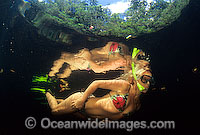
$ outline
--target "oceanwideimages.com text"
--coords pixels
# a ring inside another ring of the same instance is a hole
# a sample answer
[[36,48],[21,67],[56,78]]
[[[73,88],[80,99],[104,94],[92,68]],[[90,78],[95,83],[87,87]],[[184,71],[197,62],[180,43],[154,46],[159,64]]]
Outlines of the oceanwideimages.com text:
[[175,121],[149,121],[151,122],[143,121],[111,121],[107,119],[101,120],[98,119],[92,120],[89,118],[85,121],[56,121],[52,120],[49,118],[42,118],[39,123],[38,123],[34,117],[28,117],[25,121],[25,125],[28,129],[32,129],[38,124],[44,129],[124,129],[128,131],[132,131],[135,129],[175,129]]

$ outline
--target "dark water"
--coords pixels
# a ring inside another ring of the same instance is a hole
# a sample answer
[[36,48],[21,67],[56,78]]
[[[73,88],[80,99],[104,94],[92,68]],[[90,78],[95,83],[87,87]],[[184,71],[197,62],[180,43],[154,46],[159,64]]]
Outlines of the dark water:
[[[199,98],[200,90],[199,86],[200,78],[200,52],[200,39],[199,35],[200,29],[200,10],[199,12],[200,5],[198,0],[192,2],[183,11],[182,15],[170,26],[158,32],[151,34],[139,37],[132,41],[125,41],[121,39],[103,39],[100,41],[94,42],[90,42],[80,36],[75,39],[73,45],[69,46],[63,45],[49,40],[37,34],[36,29],[29,24],[21,17],[16,12],[16,7],[10,8],[12,5],[12,1],[7,1],[0,4],[1,9],[0,16],[0,69],[5,70],[0,74],[1,116],[1,120],[0,135],[7,134],[66,134],[70,132],[74,134],[82,133],[87,134],[92,133],[121,134],[130,133],[123,130],[58,130],[43,130],[38,126],[33,130],[25,129],[24,122],[27,117],[32,116],[39,120],[44,117],[47,117],[56,120],[73,120],[72,116],[60,117],[55,117],[51,116],[49,108],[47,105],[41,105],[39,101],[34,100],[35,95],[29,91],[31,84],[32,76],[37,73],[45,73],[49,72],[53,61],[59,57],[61,51],[68,51],[75,52],[80,49],[86,47],[90,49],[104,45],[108,41],[119,41],[123,42],[131,48],[136,46],[150,53],[152,57],[152,68],[155,80],[156,80],[155,91],[151,90],[145,95],[142,98],[142,108],[127,120],[145,120],[149,121],[154,120],[174,120],[176,123],[176,129],[166,130],[135,130],[130,134],[178,134],[181,132],[184,134],[192,132],[195,130],[199,129]],[[80,80],[75,83],[78,86],[85,85],[83,80]],[[194,73],[191,70],[197,67],[198,71]],[[84,76],[91,76],[87,73],[80,73]],[[161,87],[167,87],[164,91],[160,90]],[[95,78],[92,76],[88,82],[93,80]],[[75,77],[78,73],[71,74]]]

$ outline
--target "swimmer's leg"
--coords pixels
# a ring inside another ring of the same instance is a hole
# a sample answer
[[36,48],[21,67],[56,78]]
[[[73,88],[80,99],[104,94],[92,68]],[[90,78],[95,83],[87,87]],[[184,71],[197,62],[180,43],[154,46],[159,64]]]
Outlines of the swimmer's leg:
[[55,97],[53,96],[48,92],[45,93],[47,94],[45,94],[48,102],[51,109],[53,109],[57,107],[58,103]]
[[72,107],[71,104],[72,106],[72,101],[76,100],[83,96],[84,95],[79,92],[73,94],[58,104],[56,98],[52,96],[48,91],[46,94],[46,96],[47,100],[51,109],[52,113],[56,115],[63,114],[72,113],[78,110],[74,108],[72,108]]
[[67,60],[72,59],[74,58],[74,54],[73,53],[63,52],[62,51],[60,59],[62,59],[66,61],[67,63]]

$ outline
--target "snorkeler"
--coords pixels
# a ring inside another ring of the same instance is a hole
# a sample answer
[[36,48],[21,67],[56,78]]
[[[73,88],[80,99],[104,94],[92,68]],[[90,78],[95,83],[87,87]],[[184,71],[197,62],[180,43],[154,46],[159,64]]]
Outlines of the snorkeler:
[[[53,114],[67,114],[72,113],[79,116],[83,116],[87,117],[105,119],[103,118],[108,118],[112,120],[117,120],[139,109],[140,105],[139,98],[142,93],[146,93],[151,83],[153,78],[149,67],[149,63],[146,59],[145,53],[137,49],[133,49],[131,68],[118,78],[113,80],[97,80],[92,82],[84,92],[78,92],[73,94],[64,100],[58,101],[55,97],[50,94],[50,92],[46,92],[46,96],[50,107]],[[110,90],[110,92],[102,97],[96,97],[91,94],[99,88],[106,89]]]
[[[52,77],[57,75],[58,78],[65,78],[69,76],[73,70],[92,70],[96,73],[103,73],[106,71],[113,70],[117,70],[124,69],[121,67],[126,67],[127,65],[127,59],[130,59],[131,56],[129,54],[128,47],[123,44],[115,42],[108,42],[105,46],[101,48],[97,48],[90,51],[86,48],[81,50],[76,54],[64,52],[62,53],[60,58],[54,62],[50,72],[49,71],[49,76]],[[64,63],[68,64],[66,69],[65,69],[63,73],[59,74],[58,73],[59,71],[62,67]]]

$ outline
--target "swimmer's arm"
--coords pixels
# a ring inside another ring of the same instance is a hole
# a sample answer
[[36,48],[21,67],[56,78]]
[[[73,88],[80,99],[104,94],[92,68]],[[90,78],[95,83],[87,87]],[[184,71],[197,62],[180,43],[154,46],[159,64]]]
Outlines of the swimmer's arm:
[[127,81],[121,80],[99,80],[92,82],[87,89],[86,89],[82,98],[82,100],[84,103],[87,99],[89,95],[90,96],[93,93],[99,88],[106,89],[108,89],[112,91],[115,91],[128,92],[130,85]]
[[101,65],[99,65],[92,61],[88,61],[90,62],[90,66],[92,70],[96,73],[100,73],[106,71],[112,70],[116,70],[118,68],[122,66],[126,66],[126,60],[124,59],[120,59],[116,60],[108,61],[105,62]]

